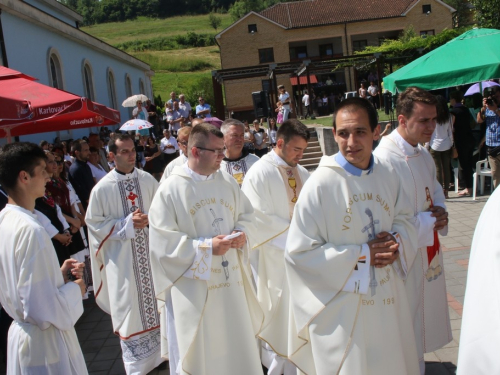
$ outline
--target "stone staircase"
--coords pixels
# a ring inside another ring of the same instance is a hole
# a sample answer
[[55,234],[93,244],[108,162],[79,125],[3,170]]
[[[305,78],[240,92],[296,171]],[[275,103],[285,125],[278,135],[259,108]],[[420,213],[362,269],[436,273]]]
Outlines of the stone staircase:
[[320,160],[323,155],[318,139],[317,134],[314,128],[310,128],[311,132],[311,137],[309,141],[308,146],[299,164],[311,172],[315,170],[318,166]]

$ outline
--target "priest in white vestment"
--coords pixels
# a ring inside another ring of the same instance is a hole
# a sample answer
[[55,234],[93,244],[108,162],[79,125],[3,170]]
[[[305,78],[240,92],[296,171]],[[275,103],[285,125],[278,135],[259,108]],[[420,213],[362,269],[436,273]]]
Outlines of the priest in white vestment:
[[224,135],[224,141],[226,149],[224,158],[221,163],[221,169],[233,176],[241,187],[245,177],[251,167],[259,160],[258,156],[251,154],[248,150],[244,148],[244,140],[245,126],[241,121],[231,118],[224,121],[221,126],[221,130]]
[[159,183],[150,174],[134,168],[136,157],[134,142],[126,133],[109,140],[109,154],[116,164],[115,168],[98,183],[92,191],[86,215],[86,221],[89,232],[89,242],[92,259],[92,271],[96,301],[100,308],[111,315],[114,331],[120,338],[124,364],[127,374],[146,374],[162,363],[160,347],[160,330],[159,307],[156,300],[151,272],[148,223],[148,214]]
[[242,190],[251,202],[256,212],[257,229],[255,243],[251,256],[253,270],[256,275],[257,295],[265,316],[263,328],[258,337],[262,340],[262,362],[268,369],[268,375],[295,374],[297,369],[287,360],[288,354],[288,334],[290,305],[288,286],[285,273],[284,251],[290,223],[295,205],[303,185],[309,177],[309,172],[298,164],[307,146],[310,135],[308,128],[297,119],[289,119],[282,124],[278,130],[276,148],[261,158],[247,174],[243,183]]
[[169,177],[175,167],[183,165],[187,160],[187,146],[190,132],[192,128],[190,127],[183,127],[178,131],[177,136],[177,143],[180,151],[180,155],[172,161],[166,166],[163,174],[160,180],[160,184],[168,177]]
[[457,375],[481,375],[500,374],[500,362],[498,352],[500,340],[500,299],[498,293],[500,288],[499,275],[500,266],[499,262],[500,256],[500,233],[498,229],[500,218],[500,189],[497,188],[484,207],[475,230],[470,254],[461,331],[457,370]]
[[252,230],[252,206],[240,189],[234,178],[219,169],[224,153],[224,144],[222,133],[210,124],[199,124],[191,130],[188,147],[188,162],[182,166],[174,168],[172,175],[161,184],[155,197],[150,211],[151,249],[153,276],[157,298],[167,305],[166,319],[162,316],[161,325],[167,325],[170,365],[170,374],[223,375],[256,375],[262,373],[256,335],[261,327],[263,316],[253,289],[248,258],[247,234]]
[[404,202],[407,198],[397,175],[390,166],[373,157],[371,153],[373,142],[379,135],[376,111],[366,99],[350,98],[340,104],[334,117],[334,133],[340,152],[332,156],[323,156],[318,168],[304,185],[294,211],[286,244],[286,267],[294,321],[289,338],[289,358],[304,374],[377,375],[415,375],[419,373],[418,359],[408,302],[403,281],[407,274],[406,252],[416,240],[414,226],[409,222],[412,212]]
[[[35,212],[35,199],[45,195],[45,185],[49,180],[46,170],[46,157],[42,149],[31,143],[15,143],[7,146],[0,154],[0,183],[9,195],[8,203],[0,214],[0,304],[14,320],[9,329],[7,371],[9,375],[33,374],[54,375],[66,374],[73,375],[84,375],[88,373],[75,330],[74,325],[83,312],[82,296],[85,291],[85,284],[81,279],[84,265],[71,259],[66,260],[61,268],[49,235],[39,221]],[[78,278],[73,282],[68,278],[69,272]]]
[[413,211],[413,219],[418,235],[418,243],[414,253],[414,258],[409,260],[408,266],[410,271],[406,284],[412,314],[421,370],[421,375],[425,373],[424,353],[432,352],[444,346],[452,340],[452,336],[447,299],[443,255],[437,234],[446,235],[448,230],[448,221],[443,190],[436,178],[435,164],[430,154],[421,144],[429,142],[436,125],[436,98],[431,94],[418,88],[411,87],[401,94],[397,102],[398,127],[390,135],[383,137],[374,154],[392,165],[403,183],[410,198],[408,205]]

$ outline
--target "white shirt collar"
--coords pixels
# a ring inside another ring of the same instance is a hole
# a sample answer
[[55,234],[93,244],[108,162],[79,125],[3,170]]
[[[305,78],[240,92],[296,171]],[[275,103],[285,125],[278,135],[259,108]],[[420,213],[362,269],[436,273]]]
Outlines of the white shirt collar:
[[132,179],[132,178],[136,177],[137,173],[137,171],[136,173],[137,168],[134,168],[134,169],[131,173],[125,174],[118,173],[115,167],[112,172],[116,180],[120,181]]
[[391,133],[393,141],[395,142],[398,147],[403,153],[404,155],[408,156],[412,156],[416,155],[420,153],[419,146],[419,144],[415,147],[410,144],[403,138],[399,132],[399,131],[397,127],[396,130]]
[[217,173],[217,172],[210,174],[212,175],[207,176],[201,175],[189,168],[187,160],[183,165],[184,170],[191,176],[194,181],[206,181],[211,180],[215,178],[215,173]]
[[28,210],[20,206],[7,203],[6,208],[7,208],[25,213],[36,219],[37,219],[37,216],[35,212],[31,212]]
[[279,166],[291,167],[281,158],[281,157],[277,155],[274,149],[269,153],[273,159],[275,163]]

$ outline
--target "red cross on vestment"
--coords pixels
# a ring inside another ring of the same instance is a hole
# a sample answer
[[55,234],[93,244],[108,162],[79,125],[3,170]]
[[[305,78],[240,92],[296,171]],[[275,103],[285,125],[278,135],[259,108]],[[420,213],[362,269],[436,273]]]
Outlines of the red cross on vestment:
[[133,207],[134,205],[135,207],[135,201],[138,196],[132,192],[131,191],[127,197],[127,199],[131,201]]

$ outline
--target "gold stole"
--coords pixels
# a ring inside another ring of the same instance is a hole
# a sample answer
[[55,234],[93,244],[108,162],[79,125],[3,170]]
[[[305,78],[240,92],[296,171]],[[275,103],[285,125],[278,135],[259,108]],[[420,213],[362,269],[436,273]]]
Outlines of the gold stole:
[[296,167],[292,167],[278,166],[278,169],[283,179],[288,198],[290,219],[292,218],[294,207],[299,195],[303,185],[300,175]]

